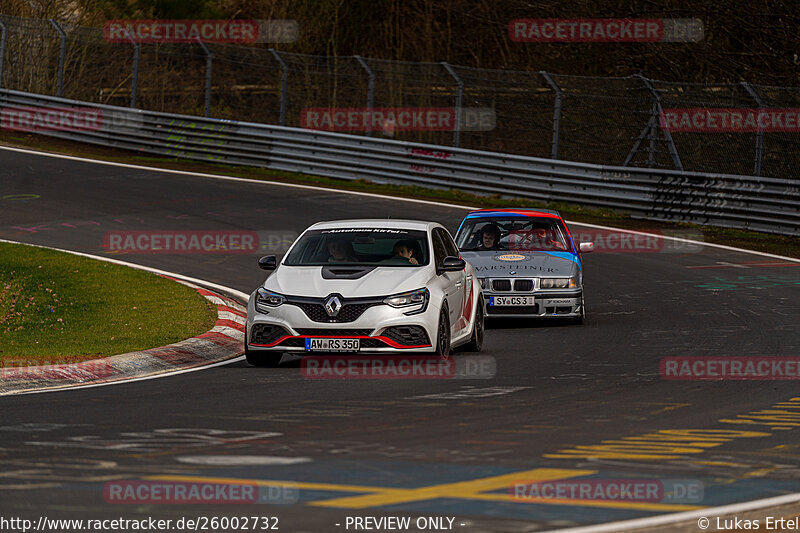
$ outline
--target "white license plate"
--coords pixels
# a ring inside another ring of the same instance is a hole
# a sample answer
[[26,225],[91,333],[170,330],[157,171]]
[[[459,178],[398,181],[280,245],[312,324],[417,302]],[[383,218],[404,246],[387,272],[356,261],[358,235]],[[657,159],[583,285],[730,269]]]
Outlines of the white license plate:
[[534,306],[534,297],[530,296],[504,296],[502,297],[490,297],[490,306]]
[[305,349],[308,351],[346,352],[358,352],[360,349],[360,339],[347,339],[325,338],[305,338]]

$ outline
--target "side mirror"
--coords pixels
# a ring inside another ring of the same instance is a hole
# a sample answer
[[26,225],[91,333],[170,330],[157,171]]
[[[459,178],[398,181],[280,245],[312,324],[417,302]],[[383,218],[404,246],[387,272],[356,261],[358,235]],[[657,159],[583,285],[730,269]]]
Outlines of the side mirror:
[[579,245],[579,249],[581,253],[586,253],[593,252],[594,250],[594,243],[592,242],[581,242]]
[[453,256],[445,257],[439,269],[440,273],[443,272],[455,272],[464,270],[466,267],[466,262],[462,258]]
[[268,256],[264,256],[258,260],[259,267],[263,270],[271,271],[277,269],[277,263],[276,256],[272,255]]

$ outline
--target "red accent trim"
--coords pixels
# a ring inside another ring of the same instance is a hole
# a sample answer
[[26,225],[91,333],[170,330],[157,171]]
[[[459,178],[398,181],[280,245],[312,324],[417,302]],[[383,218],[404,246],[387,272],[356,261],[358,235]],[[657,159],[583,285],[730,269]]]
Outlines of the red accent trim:
[[398,349],[406,349],[431,347],[431,344],[417,345],[402,345],[384,336],[345,336],[323,335],[311,335],[297,336],[285,335],[272,343],[266,344],[256,344],[252,343],[249,345],[259,347],[274,347],[288,339],[300,338],[304,339],[309,338],[324,338],[347,339],[377,339],[383,342],[389,346]]

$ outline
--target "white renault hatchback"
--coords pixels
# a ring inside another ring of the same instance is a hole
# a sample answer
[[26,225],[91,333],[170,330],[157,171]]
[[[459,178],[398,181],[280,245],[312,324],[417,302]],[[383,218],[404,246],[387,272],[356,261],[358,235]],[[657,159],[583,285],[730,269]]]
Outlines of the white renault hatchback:
[[312,225],[293,243],[279,265],[274,255],[259,259],[260,268],[273,272],[249,299],[245,340],[245,354],[249,363],[256,366],[277,366],[284,354],[348,353],[365,352],[380,354],[427,353],[448,357],[453,347],[465,344],[472,352],[481,350],[484,331],[484,301],[473,268],[461,258],[453,239],[444,227],[434,222],[384,219],[323,222]]

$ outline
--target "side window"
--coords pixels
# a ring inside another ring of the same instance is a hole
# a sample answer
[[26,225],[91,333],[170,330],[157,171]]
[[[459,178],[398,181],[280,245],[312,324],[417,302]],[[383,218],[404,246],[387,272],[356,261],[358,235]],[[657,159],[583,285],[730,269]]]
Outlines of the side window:
[[444,242],[445,248],[448,256],[460,257],[458,248],[450,235],[447,231],[440,230],[441,237]]
[[448,254],[439,228],[434,228],[432,235],[432,243],[434,251],[435,264],[437,267],[442,264],[444,259]]

